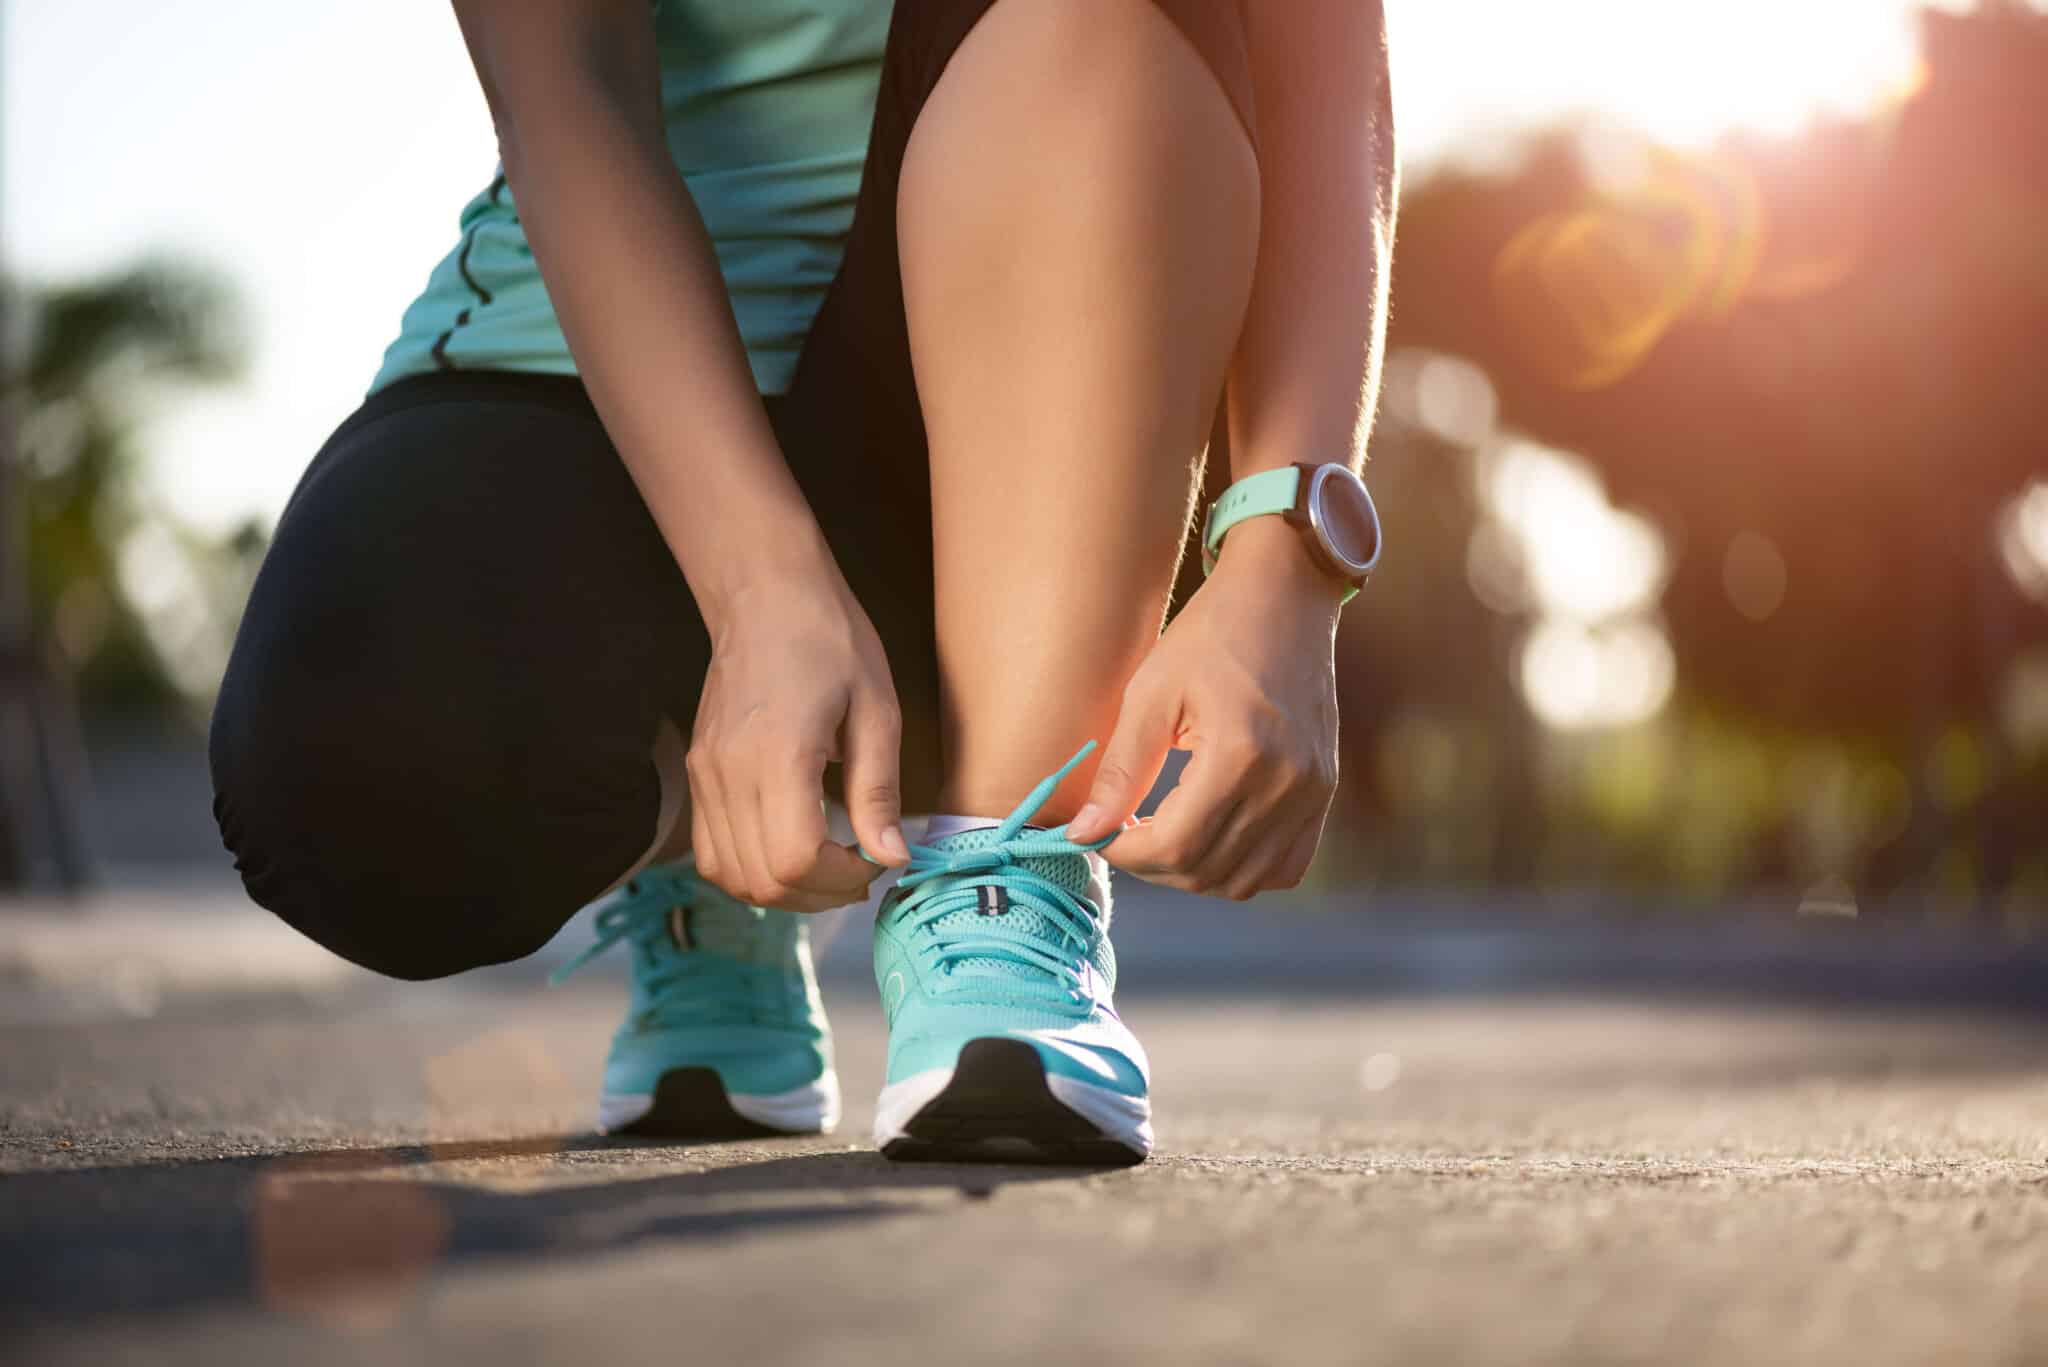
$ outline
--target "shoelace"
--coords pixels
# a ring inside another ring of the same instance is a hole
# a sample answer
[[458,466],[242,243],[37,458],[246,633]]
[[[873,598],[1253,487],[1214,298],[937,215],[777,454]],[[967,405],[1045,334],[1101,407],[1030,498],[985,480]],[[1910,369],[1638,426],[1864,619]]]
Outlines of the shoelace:
[[[911,843],[909,865],[897,884],[899,924],[912,947],[936,973],[939,995],[998,987],[1006,994],[1024,994],[1066,1013],[1084,1017],[1098,1004],[1079,965],[1094,954],[1106,932],[1088,901],[1019,861],[1083,855],[1107,847],[1116,834],[1087,845],[1068,840],[1065,825],[1046,831],[1022,831],[1067,775],[1096,747],[1091,740],[1066,764],[1039,784],[996,829],[991,843],[976,849],[955,851]],[[1014,928],[1005,917],[977,917],[948,926],[939,924],[953,914],[978,908],[981,887],[1000,887],[1012,902],[1037,911],[1058,935],[1055,941]],[[992,960],[1037,970],[1036,976],[960,969],[973,960]]]
[[629,882],[618,897],[601,907],[595,918],[597,936],[588,948],[550,975],[550,984],[558,984],[622,941],[631,947],[636,977],[648,1004],[637,1017],[641,1025],[676,1026],[717,1023],[750,1014],[769,986],[781,987],[784,974],[773,966],[744,963],[716,953],[686,951],[675,943],[670,928],[670,911],[679,906],[703,909],[740,906],[691,870],[671,870]]

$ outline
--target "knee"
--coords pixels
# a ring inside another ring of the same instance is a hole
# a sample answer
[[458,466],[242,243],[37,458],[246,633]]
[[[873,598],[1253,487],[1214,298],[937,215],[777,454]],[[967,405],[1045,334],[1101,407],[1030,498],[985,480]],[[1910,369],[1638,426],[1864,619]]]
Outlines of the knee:
[[447,697],[385,660],[384,666],[309,677],[296,660],[244,643],[238,649],[215,710],[209,744],[216,821],[249,897],[306,935],[359,966],[399,979],[430,979],[523,957],[539,948],[608,875],[585,870],[574,834],[560,847],[548,847],[526,808],[548,801],[544,777],[519,773],[519,758],[532,753],[493,708],[450,706]]
[[548,938],[530,930],[507,870],[479,856],[466,825],[490,818],[483,802],[448,799],[432,806],[417,801],[425,789],[447,785],[409,766],[402,736],[363,730],[328,712],[329,731],[317,733],[268,701],[252,700],[240,691],[224,693],[214,717],[210,745],[216,823],[249,898],[334,953],[374,972],[411,981],[436,978],[524,956]]

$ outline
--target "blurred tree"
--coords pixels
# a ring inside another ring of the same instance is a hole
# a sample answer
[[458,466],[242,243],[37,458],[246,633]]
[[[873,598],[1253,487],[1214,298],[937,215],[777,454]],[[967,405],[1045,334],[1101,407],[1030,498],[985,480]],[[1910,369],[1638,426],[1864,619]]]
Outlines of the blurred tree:
[[169,519],[148,507],[138,488],[139,434],[156,401],[173,388],[228,380],[240,372],[244,330],[230,290],[218,277],[189,266],[154,260],[98,281],[45,288],[0,283],[8,341],[0,395],[11,428],[0,505],[6,524],[7,615],[0,737],[0,886],[19,886],[37,866],[54,864],[62,881],[76,882],[83,872],[76,834],[76,775],[80,772],[73,699],[97,711],[162,712],[181,696],[122,575],[121,558],[137,530],[154,525],[197,554],[241,558],[253,550],[242,536],[219,548],[169,527]]
[[[1619,499],[1650,511],[1676,551],[1664,605],[1686,697],[1762,727],[1869,740],[1896,754],[1914,783],[1913,817],[1879,872],[1888,880],[1922,878],[1946,844],[1981,833],[1985,868],[2012,864],[2014,833],[2048,826],[2039,800],[2006,788],[2002,801],[2034,804],[2033,816],[1979,807],[2011,767],[1999,761],[1999,692],[2025,648],[2048,640],[2048,622],[2000,570],[1993,547],[2000,512],[2028,480],[2048,474],[2048,394],[2037,378],[2048,318],[2048,13],[1996,2],[1969,13],[1925,16],[1926,83],[1898,112],[1861,124],[1821,127],[1790,141],[1730,140],[1711,155],[1684,159],[1584,129],[1535,138],[1519,168],[1502,176],[1448,173],[1416,185],[1404,201],[1392,316],[1395,341],[1472,357],[1496,380],[1504,422],[1587,457]],[[1960,723],[1979,759],[1960,768],[1940,762]]]

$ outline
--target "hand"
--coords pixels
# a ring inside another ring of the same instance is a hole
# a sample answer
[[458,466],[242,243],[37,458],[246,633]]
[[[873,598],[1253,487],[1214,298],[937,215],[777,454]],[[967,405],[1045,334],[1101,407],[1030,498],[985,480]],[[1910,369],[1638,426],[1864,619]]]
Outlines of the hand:
[[900,826],[900,714],[885,653],[867,616],[832,565],[799,575],[745,586],[720,604],[709,665],[687,760],[692,810],[692,845],[700,875],[747,903],[795,911],[821,911],[860,900],[880,867],[828,839],[823,803],[823,772],[828,761],[843,758],[847,807],[862,847],[895,864],[910,858]]
[[[1087,843],[1124,829],[1103,854],[1113,865],[1159,884],[1243,900],[1260,891],[1298,886],[1316,851],[1337,779],[1337,710],[1334,681],[1334,630],[1342,586],[1312,562],[1296,531],[1278,518],[1261,518],[1233,528],[1215,572],[1172,623],[1125,689],[1120,714],[1085,805],[1068,827],[1069,838]],[[1194,751],[1183,777],[1152,818],[1129,823],[1174,746]]]

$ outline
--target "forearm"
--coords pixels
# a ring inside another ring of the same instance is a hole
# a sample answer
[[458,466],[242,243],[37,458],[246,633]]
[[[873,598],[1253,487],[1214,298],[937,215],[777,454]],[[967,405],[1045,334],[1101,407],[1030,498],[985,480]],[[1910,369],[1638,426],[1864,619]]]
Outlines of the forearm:
[[[755,387],[710,239],[664,143],[654,70],[607,70],[601,55],[548,72],[546,91],[492,92],[494,110],[543,110],[543,117],[498,116],[501,157],[529,242],[577,365],[611,436],[714,630],[734,595],[750,582],[816,575],[831,564],[822,536],[780,452]],[[612,63],[638,64],[643,53],[612,54]]]
[[1382,11],[1376,0],[1291,0],[1244,6],[1253,70],[1260,138],[1261,239],[1248,313],[1227,381],[1231,471],[1234,479],[1299,461],[1363,463],[1376,398],[1393,232],[1397,172]]

